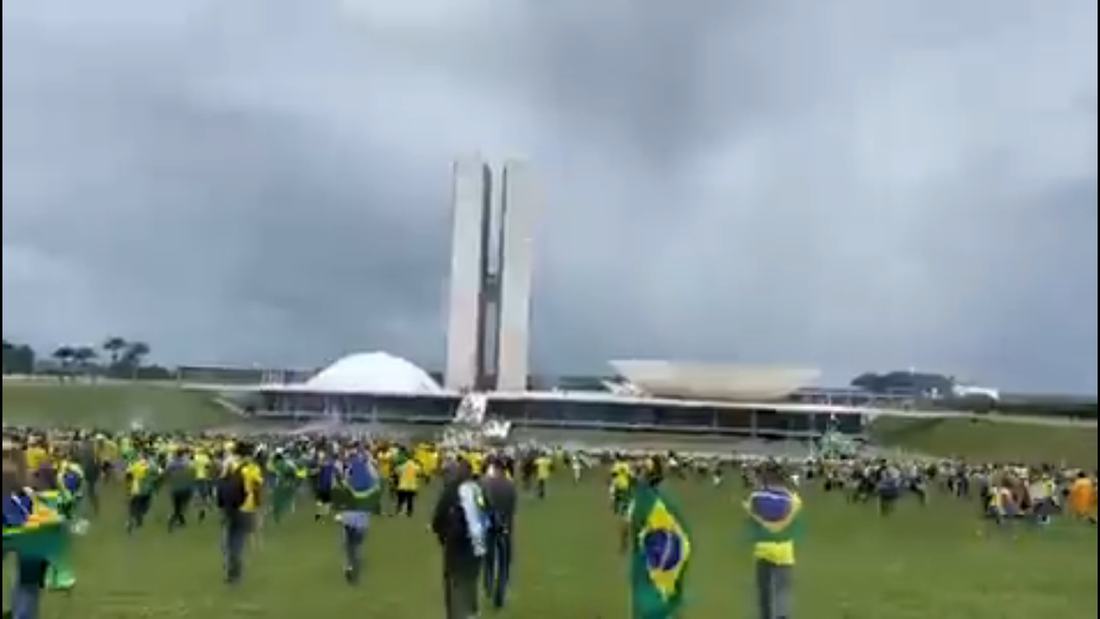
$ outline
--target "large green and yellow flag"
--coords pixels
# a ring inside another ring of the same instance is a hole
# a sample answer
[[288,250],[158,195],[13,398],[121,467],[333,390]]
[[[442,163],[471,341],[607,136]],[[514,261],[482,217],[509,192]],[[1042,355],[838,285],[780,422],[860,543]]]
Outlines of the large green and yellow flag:
[[5,554],[12,552],[22,557],[49,560],[55,560],[67,551],[70,539],[69,529],[65,521],[54,507],[30,493],[17,493],[4,497],[3,504],[4,525],[3,530],[3,549]]
[[692,552],[692,545],[687,526],[676,507],[656,489],[644,484],[635,489],[630,512],[631,531],[633,542],[631,577],[632,597],[632,610],[634,619],[666,619],[674,616],[683,601],[684,585]]

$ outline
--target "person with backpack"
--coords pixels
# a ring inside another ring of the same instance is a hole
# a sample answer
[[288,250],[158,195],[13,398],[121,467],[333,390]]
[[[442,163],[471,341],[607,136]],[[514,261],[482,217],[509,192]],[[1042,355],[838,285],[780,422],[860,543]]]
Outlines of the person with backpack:
[[262,470],[253,458],[253,448],[246,443],[242,442],[236,445],[235,456],[228,464],[217,488],[217,499],[224,516],[223,548],[226,583],[233,584],[239,582],[243,574],[243,555],[248,537],[255,528],[257,513],[260,507],[264,482]]
[[460,458],[451,468],[436,505],[431,527],[443,549],[443,574],[446,615],[447,619],[468,619],[477,616],[479,592],[478,582],[483,560],[487,552],[486,540],[487,518],[484,498],[480,486],[473,479],[472,468],[466,460]]

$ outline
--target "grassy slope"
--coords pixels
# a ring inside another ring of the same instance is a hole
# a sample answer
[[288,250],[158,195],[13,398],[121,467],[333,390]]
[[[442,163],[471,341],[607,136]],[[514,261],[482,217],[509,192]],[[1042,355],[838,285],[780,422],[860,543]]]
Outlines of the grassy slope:
[[[376,519],[367,545],[368,573],[359,589],[342,584],[337,526],[312,521],[308,499],[300,498],[298,515],[278,528],[268,523],[262,542],[249,550],[246,583],[232,594],[221,584],[217,528],[213,521],[170,536],[165,532],[167,497],[158,496],[148,528],[130,540],[124,536],[122,500],[116,489],[105,498],[105,511],[77,547],[78,588],[70,595],[49,594],[43,619],[235,618],[364,617],[419,619],[442,616],[438,550],[426,528],[434,489],[428,491],[414,519]],[[800,551],[795,616],[817,619],[1032,619],[1036,617],[1083,619],[1097,614],[1097,530],[1079,523],[1060,522],[1050,531],[986,531],[976,517],[977,506],[937,495],[926,509],[907,499],[893,520],[879,520],[871,506],[848,504],[843,496],[807,492],[808,526]],[[520,509],[514,594],[511,608],[496,616],[502,619],[616,619],[627,616],[626,562],[617,554],[613,520],[608,509],[603,470],[577,487],[560,475],[551,482],[549,499],[543,503],[526,496]],[[684,619],[753,618],[752,563],[740,526],[739,483],[717,490],[704,481],[694,479],[669,485],[688,517],[694,536],[694,558]]]
[[195,429],[223,425],[237,421],[235,417],[216,404],[205,394],[184,392],[168,386],[108,384],[101,385],[17,383],[13,384],[5,382],[3,386],[3,417],[5,424],[59,427],[65,426],[96,427],[111,429],[128,428],[133,421],[140,421],[147,429]]
[[871,433],[881,444],[942,456],[963,456],[975,460],[998,461],[1015,461],[1035,463],[1048,462],[1056,463],[1063,459],[1078,466],[1095,467],[1097,463],[1098,436],[1096,427],[1054,427],[967,420],[910,420],[895,418],[884,418],[876,421]]

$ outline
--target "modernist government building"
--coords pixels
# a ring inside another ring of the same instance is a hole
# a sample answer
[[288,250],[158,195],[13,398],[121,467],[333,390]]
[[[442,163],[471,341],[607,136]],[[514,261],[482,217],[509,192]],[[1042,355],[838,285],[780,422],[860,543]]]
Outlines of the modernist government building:
[[476,409],[479,415],[519,428],[570,429],[754,436],[764,438],[812,438],[832,428],[848,434],[860,434],[867,419],[876,415],[935,415],[919,411],[928,394],[914,388],[890,394],[859,389],[825,390],[813,388],[819,372],[810,369],[710,365],[661,361],[609,361],[606,376],[553,378],[533,377],[529,361],[531,299],[536,227],[543,197],[526,163],[509,161],[495,170],[479,159],[468,159],[454,164],[452,183],[452,237],[444,372],[434,375],[401,358],[380,352],[350,355],[317,372],[250,374],[251,384],[229,387],[227,375],[202,368],[183,369],[180,380],[230,393],[253,415],[302,421],[334,416],[344,421],[441,425],[451,423],[462,410]]

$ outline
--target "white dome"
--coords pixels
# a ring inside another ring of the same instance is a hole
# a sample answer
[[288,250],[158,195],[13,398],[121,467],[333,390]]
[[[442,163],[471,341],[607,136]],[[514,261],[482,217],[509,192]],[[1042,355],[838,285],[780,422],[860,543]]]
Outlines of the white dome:
[[370,352],[349,355],[333,363],[306,382],[305,387],[310,390],[322,392],[413,394],[436,394],[443,393],[441,387],[427,372],[407,360],[382,352]]

